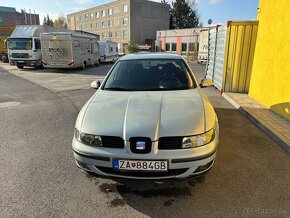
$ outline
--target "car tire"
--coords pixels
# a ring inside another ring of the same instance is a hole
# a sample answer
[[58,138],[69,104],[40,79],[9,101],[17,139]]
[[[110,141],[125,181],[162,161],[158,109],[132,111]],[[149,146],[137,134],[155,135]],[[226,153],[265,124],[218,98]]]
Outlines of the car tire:
[[98,59],[95,65],[95,66],[99,67],[100,65],[100,61]]
[[22,69],[25,67],[23,66],[17,66],[17,68]]

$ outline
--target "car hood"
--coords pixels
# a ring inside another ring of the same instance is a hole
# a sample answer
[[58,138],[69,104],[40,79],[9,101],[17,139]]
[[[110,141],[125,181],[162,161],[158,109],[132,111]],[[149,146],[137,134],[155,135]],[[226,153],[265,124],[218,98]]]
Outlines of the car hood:
[[81,128],[82,132],[98,135],[111,136],[119,136],[128,141],[131,137],[149,137],[153,141],[158,140],[158,138],[166,136],[185,136],[203,133],[205,130],[205,113],[202,98],[198,89],[190,89],[192,90],[169,91],[132,92],[106,91],[100,90],[94,95],[89,104],[87,104],[83,116]]

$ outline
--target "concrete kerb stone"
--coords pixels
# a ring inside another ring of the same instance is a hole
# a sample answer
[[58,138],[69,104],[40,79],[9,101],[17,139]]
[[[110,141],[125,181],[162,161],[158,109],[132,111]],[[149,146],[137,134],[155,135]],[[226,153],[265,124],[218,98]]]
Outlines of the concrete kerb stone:
[[250,113],[236,102],[225,93],[223,93],[222,96],[237,109],[246,117],[259,128],[263,131],[269,136],[276,142],[287,152],[290,154],[290,145],[289,145],[285,142],[278,136],[272,131],[264,125],[256,118]]

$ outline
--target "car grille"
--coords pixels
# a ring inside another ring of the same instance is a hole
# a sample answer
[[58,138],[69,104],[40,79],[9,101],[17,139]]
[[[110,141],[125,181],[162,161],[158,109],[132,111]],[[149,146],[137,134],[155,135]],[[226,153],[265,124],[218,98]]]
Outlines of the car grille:
[[163,137],[159,139],[158,144],[158,149],[163,150],[169,150],[178,149],[182,149],[182,137]]
[[95,166],[96,168],[105,173],[118,176],[118,175],[122,176],[139,177],[161,177],[176,176],[180,175],[184,173],[188,170],[188,168],[176,169],[172,169],[165,172],[151,172],[141,171],[143,172],[137,171],[118,171],[111,168],[110,168]]
[[27,53],[12,53],[12,57],[15,58],[28,58],[29,56],[29,54]]
[[[152,143],[150,138],[144,137],[133,137],[129,139],[130,143],[130,148],[131,152],[139,154],[146,154],[151,152]],[[142,141],[145,142],[145,148],[141,150],[139,150],[138,151],[137,146],[136,146],[138,141]]]
[[124,141],[121,137],[107,136],[101,136],[102,142],[102,147],[115,148],[124,148]]

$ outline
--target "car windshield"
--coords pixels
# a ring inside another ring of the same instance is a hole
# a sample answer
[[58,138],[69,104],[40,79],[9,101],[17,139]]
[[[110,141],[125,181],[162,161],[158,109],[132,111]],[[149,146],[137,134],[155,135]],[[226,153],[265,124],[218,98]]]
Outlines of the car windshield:
[[9,49],[18,50],[31,50],[32,48],[32,39],[30,38],[10,38],[8,41],[8,47]]
[[117,63],[107,79],[103,87],[104,90],[119,91],[158,91],[179,90],[192,89],[197,87],[192,76],[182,59],[164,60],[166,59],[156,60],[149,60],[122,60]]

